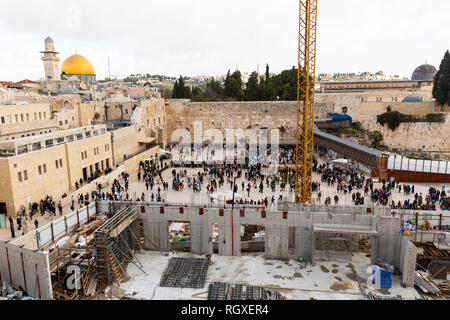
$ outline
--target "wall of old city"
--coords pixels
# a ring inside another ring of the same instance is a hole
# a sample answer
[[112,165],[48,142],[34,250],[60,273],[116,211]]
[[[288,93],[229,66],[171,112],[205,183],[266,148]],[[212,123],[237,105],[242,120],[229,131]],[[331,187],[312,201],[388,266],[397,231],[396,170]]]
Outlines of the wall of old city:
[[178,143],[171,140],[171,133],[178,129],[186,129],[193,134],[194,130],[194,122],[201,121],[204,132],[209,129],[217,129],[221,130],[225,137],[225,129],[243,129],[244,131],[250,129],[280,129],[280,143],[292,143],[295,136],[295,124],[296,102],[228,102],[206,103],[195,103],[184,100],[170,100],[167,107],[168,133],[169,143]]
[[439,123],[420,122],[412,123],[401,123],[399,127],[394,131],[388,128],[387,123],[383,126],[371,120],[363,121],[362,124],[364,128],[371,131],[378,130],[382,132],[384,137],[383,144],[392,149],[396,149],[400,151],[406,151],[410,150],[415,151],[450,151],[450,117],[447,112],[445,122]]
[[[358,95],[346,93],[334,94],[318,94],[315,116],[317,118],[324,118],[331,112],[341,113],[343,107],[347,107],[347,112],[355,121],[359,121],[365,130],[381,130],[384,134],[384,144],[391,148],[406,150],[411,149],[418,150],[417,141],[421,141],[423,149],[438,151],[448,150],[446,143],[450,138],[448,120],[444,123],[404,123],[394,132],[377,124],[376,117],[385,112],[389,105],[393,111],[398,111],[405,114],[424,116],[433,112],[450,112],[449,106],[442,107],[436,106],[434,101],[414,102],[396,102],[391,100],[401,100],[405,98],[394,92],[389,92],[389,95],[383,95],[383,101],[376,101],[376,95],[371,93]],[[201,121],[204,132],[209,129],[219,129],[224,133],[225,128],[258,129],[256,128],[280,129],[280,143],[293,143],[295,136],[295,126],[296,102],[235,102],[195,103],[184,100],[169,100],[167,108],[167,130],[170,143],[178,143],[178,141],[171,141],[171,134],[177,129],[186,129],[193,134],[195,121]],[[410,91],[403,94],[410,95]]]

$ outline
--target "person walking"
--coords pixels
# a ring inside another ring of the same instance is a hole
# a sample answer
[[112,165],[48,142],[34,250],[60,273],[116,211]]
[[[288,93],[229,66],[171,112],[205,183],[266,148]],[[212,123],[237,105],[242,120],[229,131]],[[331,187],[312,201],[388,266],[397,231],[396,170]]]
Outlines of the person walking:
[[13,219],[10,217],[9,216],[10,229],[11,233],[11,237],[14,238],[15,238],[15,234],[14,225]]
[[34,222],[36,230],[37,228],[38,230],[38,225],[39,223],[37,219],[37,217]]
[[62,201],[59,201],[58,206],[58,208],[60,216],[64,215],[63,214],[63,208],[61,202]]

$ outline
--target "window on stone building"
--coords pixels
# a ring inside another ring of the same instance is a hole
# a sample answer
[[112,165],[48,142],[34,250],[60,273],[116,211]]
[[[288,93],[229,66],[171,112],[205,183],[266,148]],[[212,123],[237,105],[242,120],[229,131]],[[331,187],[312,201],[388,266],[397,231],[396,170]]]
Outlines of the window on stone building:
[[63,166],[62,159],[59,159],[59,165],[61,169]]
[[24,116],[25,115],[21,114],[21,122],[24,122]]
[[35,111],[34,116],[34,120],[37,120],[37,113]]
[[24,170],[23,173],[23,177],[25,181],[28,180],[27,174],[27,170]]
[[158,121],[159,125],[161,122],[161,118],[159,116]]
[[128,109],[125,109],[125,114],[128,115],[129,113]]
[[46,173],[47,172],[46,169],[46,164],[44,164],[43,167],[43,172]]
[[45,120],[46,118],[46,112],[43,112],[44,118]]
[[29,114],[27,112],[26,116],[26,120],[29,121]]
[[59,121],[59,125],[62,125],[64,123],[61,121]]
[[5,123],[5,119],[2,115],[1,119],[1,123],[4,124]]
[[20,172],[18,172],[18,181],[21,182],[22,182],[22,173]]
[[16,113],[15,118],[16,123],[18,123],[18,115]]
[[55,160],[55,165],[57,170],[59,168],[59,164],[58,160]]
[[42,115],[40,111],[39,113],[39,120],[43,119],[42,118]]
[[39,176],[40,175],[42,175],[42,168],[39,164],[38,169]]

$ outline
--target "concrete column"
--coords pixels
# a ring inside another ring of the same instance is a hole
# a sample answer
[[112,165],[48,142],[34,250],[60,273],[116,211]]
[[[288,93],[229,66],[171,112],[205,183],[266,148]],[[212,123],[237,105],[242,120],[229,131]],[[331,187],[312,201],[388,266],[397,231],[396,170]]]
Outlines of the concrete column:
[[412,242],[408,241],[408,242],[405,247],[403,259],[402,283],[402,285],[403,285],[407,287],[414,287],[415,270],[417,255],[417,248],[414,246]]

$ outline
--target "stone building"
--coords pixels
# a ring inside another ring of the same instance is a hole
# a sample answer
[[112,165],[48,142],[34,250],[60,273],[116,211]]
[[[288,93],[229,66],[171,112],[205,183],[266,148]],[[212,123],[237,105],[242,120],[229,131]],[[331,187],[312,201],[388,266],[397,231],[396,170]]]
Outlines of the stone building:
[[6,204],[8,215],[15,215],[22,205],[27,206],[29,202],[38,202],[49,194],[55,199],[60,199],[63,194],[75,189],[75,183],[81,179],[86,181],[100,172],[104,174],[106,170],[113,167],[113,160],[111,135],[106,129],[106,125],[98,125],[49,133],[37,136],[18,139],[0,143],[0,176],[4,177],[0,182],[0,205]]

